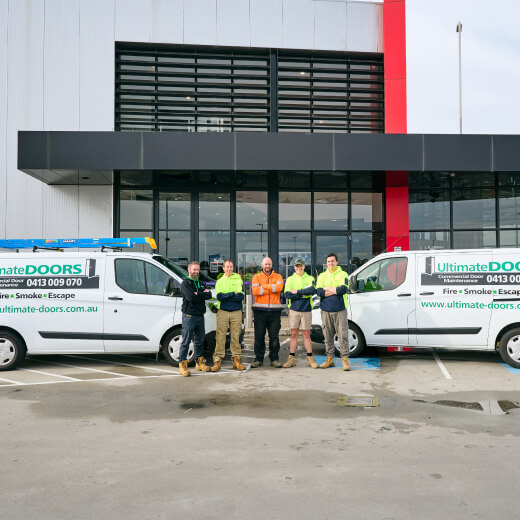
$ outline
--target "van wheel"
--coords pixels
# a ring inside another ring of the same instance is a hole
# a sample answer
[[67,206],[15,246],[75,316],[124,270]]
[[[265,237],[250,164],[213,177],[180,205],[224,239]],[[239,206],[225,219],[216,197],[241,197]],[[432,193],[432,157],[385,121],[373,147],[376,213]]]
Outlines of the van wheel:
[[14,369],[25,359],[26,349],[24,342],[16,335],[10,332],[4,331],[0,331],[0,371],[5,371]]
[[[165,359],[171,366],[178,367],[179,363],[180,348],[182,340],[181,327],[176,327],[164,337],[162,351]],[[189,346],[187,358],[189,366],[193,366],[195,362],[194,355],[194,344],[192,340]]]
[[502,358],[506,363],[515,368],[520,368],[520,328],[516,328],[503,335],[500,341],[498,350]]
[[[360,355],[363,351],[366,345],[365,340],[363,334],[357,325],[349,322],[349,357],[356,357]],[[341,357],[339,341],[338,337],[336,334],[334,338],[335,353],[337,357]]]

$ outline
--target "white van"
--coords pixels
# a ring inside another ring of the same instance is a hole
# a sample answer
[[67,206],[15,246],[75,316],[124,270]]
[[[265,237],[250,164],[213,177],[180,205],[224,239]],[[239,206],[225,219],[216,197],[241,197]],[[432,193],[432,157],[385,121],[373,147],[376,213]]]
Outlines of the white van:
[[[169,260],[158,255],[136,252],[76,252],[39,251],[0,253],[0,370],[13,369],[23,361],[25,355],[56,354],[158,353],[161,349],[165,358],[172,366],[178,366],[182,319],[180,286],[182,277]],[[208,309],[205,320],[206,339],[205,344],[205,356],[210,359],[215,349],[216,315]],[[194,351],[192,342],[187,359],[193,361]]]
[[[515,368],[520,368],[520,249],[484,249],[480,250],[447,250],[396,252],[381,254],[360,267],[351,275],[348,313],[351,356],[359,355],[365,346],[400,346],[479,350],[498,350],[503,360]],[[318,338],[321,321],[320,312],[317,308],[313,313],[314,340]]]

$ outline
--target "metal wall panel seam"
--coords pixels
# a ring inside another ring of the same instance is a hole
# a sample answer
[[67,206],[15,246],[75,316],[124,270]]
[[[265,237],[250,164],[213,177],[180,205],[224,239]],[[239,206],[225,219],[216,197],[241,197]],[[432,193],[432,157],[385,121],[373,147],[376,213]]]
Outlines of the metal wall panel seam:
[[10,2],[7,0],[7,15],[5,18],[5,40],[6,44],[5,49],[6,72],[5,77],[5,128],[4,143],[5,147],[4,160],[4,173],[2,186],[4,195],[4,209],[2,217],[3,217],[3,232],[0,230],[2,237],[6,237],[7,229],[7,170],[8,166],[7,155],[7,143],[9,107],[8,99],[9,89],[8,87],[9,83],[9,29],[9,8]]
[[495,170],[494,165],[494,137],[495,136],[491,135],[491,165],[490,167],[492,172],[496,171]]
[[422,171],[424,171],[425,165],[425,134],[422,134]]

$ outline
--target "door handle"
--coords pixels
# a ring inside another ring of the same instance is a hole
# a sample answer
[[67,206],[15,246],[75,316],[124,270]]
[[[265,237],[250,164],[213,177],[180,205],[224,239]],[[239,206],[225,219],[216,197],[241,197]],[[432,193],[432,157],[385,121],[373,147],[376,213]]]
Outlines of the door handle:
[[430,295],[434,295],[434,292],[421,292],[420,295],[425,295],[423,296]]
[[108,300],[115,300],[119,301],[124,299],[122,297],[112,296],[113,297],[108,297]]
[[410,293],[401,293],[396,296],[401,297],[408,297],[413,295]]

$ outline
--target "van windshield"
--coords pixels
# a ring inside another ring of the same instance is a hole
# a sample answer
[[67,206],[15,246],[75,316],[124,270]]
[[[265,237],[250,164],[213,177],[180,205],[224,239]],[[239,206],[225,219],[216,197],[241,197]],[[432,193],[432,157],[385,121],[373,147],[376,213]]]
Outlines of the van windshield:
[[[179,264],[159,255],[153,255],[153,259],[160,263],[179,277],[183,280],[188,278],[188,274],[187,270],[180,266]],[[211,282],[211,285],[214,285],[215,281],[207,275],[200,273],[199,278],[204,282]]]

